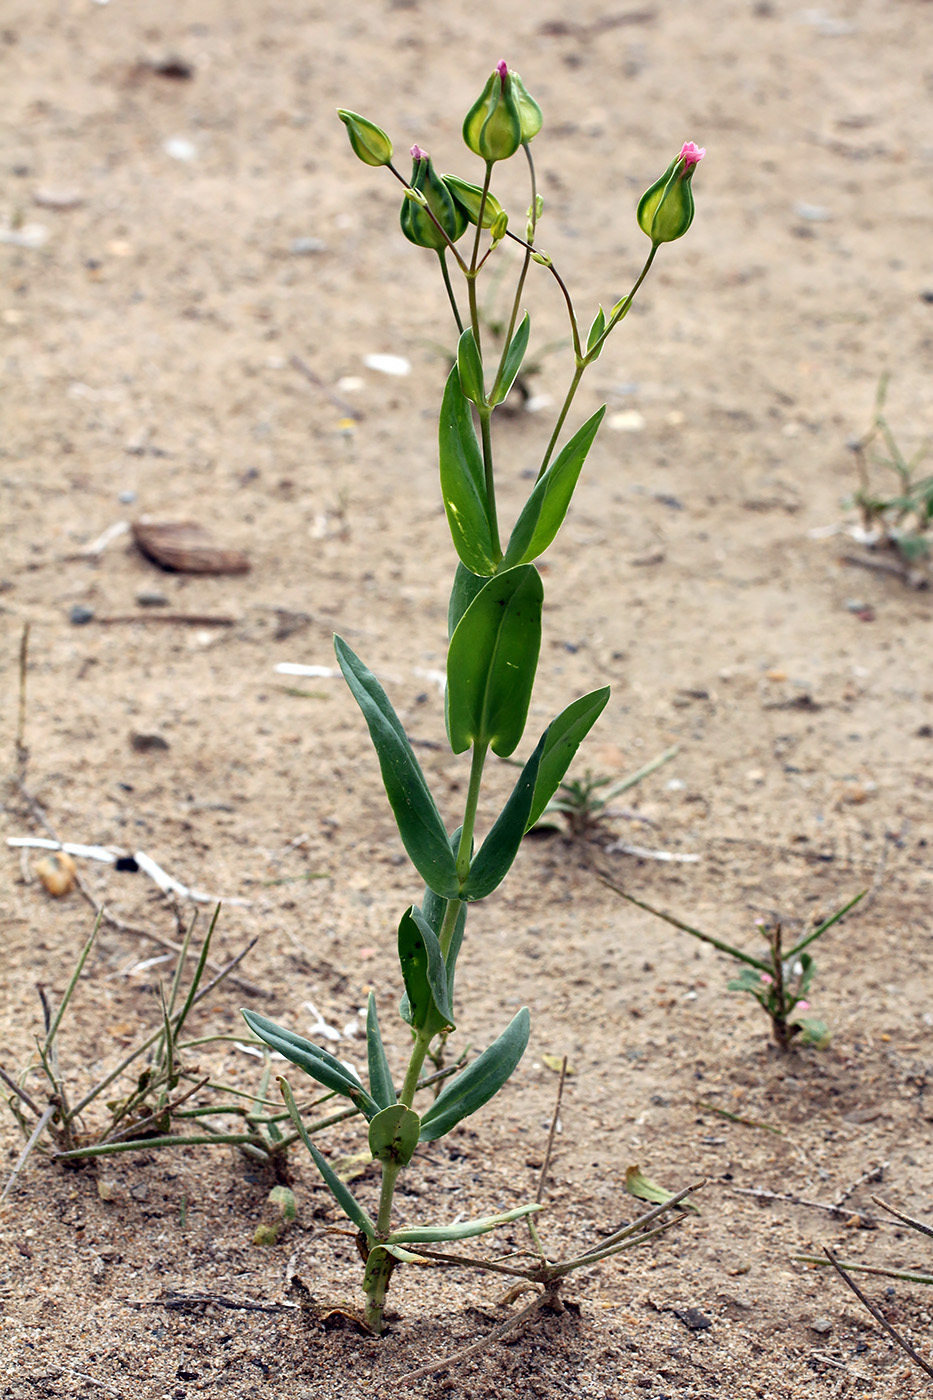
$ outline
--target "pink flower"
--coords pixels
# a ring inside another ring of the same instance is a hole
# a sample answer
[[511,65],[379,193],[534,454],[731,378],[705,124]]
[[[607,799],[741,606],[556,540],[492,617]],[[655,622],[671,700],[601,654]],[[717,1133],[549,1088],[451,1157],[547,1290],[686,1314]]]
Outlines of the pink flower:
[[808,1010],[810,1006],[809,1002],[805,1000],[800,1000],[796,1005],[795,1010],[799,1011],[804,1012]]
[[428,154],[424,151],[416,144],[411,147],[410,154],[414,161],[419,161],[428,159]]
[[760,980],[764,985],[769,986],[773,984],[773,979],[770,974],[763,972],[760,975]]
[[698,146],[693,142],[685,142],[680,153],[680,158],[684,160],[686,168],[689,169],[698,163],[706,155],[706,149]]

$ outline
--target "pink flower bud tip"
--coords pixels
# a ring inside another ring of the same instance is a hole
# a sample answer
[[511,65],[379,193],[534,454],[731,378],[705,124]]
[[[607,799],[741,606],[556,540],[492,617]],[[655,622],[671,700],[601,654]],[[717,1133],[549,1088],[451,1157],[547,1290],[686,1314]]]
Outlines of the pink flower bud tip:
[[508,63],[503,59],[496,66],[496,70],[504,87],[506,78],[508,74]]
[[414,161],[420,161],[428,158],[428,154],[416,144],[411,147],[410,154]]
[[706,155],[706,149],[698,146],[693,142],[685,142],[680,153],[680,158],[684,160],[687,169],[697,164]]

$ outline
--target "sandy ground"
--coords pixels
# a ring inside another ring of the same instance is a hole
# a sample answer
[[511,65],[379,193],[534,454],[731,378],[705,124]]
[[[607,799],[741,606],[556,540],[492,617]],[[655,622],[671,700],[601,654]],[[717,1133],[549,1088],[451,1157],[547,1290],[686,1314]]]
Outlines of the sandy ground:
[[[0,29],[0,246],[2,749],[12,777],[21,628],[30,623],[26,790],[4,786],[3,836],[44,835],[37,807],[61,839],[144,851],[183,883],[224,896],[217,957],[259,940],[242,969],[255,991],[221,987],[198,1014],[198,1029],[235,1031],[242,1002],[308,1033],[307,1000],[341,1030],[375,988],[395,1063],[403,1059],[392,930],[419,887],[405,864],[358,711],[339,679],[286,682],[277,662],[332,666],[331,633],[338,629],[383,678],[437,790],[457,810],[467,770],[445,752],[439,691],[452,556],[436,485],[435,424],[451,327],[431,261],[398,235],[395,182],[353,160],[334,107],[357,108],[469,179],[476,167],[458,138],[461,118],[500,56],[519,69],[546,112],[535,150],[546,207],[540,238],[583,306],[610,305],[629,288],[646,250],[633,205],[686,138],[706,145],[690,236],[663,252],[637,306],[582,387],[575,422],[607,402],[609,415],[546,573],[548,613],[532,726],[607,679],[614,695],[578,766],[620,776],[675,743],[680,755],[627,796],[631,810],[589,847],[556,836],[529,842],[503,889],[473,916],[458,976],[464,1043],[485,1044],[523,1002],[534,1017],[529,1054],[498,1102],[427,1153],[398,1200],[410,1221],[507,1208],[534,1194],[557,1084],[546,1057],[571,1060],[543,1230],[549,1249],[585,1248],[634,1214],[624,1172],[633,1163],[672,1189],[706,1176],[699,1215],[649,1250],[576,1276],[564,1309],[409,1388],[400,1377],[490,1333],[505,1316],[497,1286],[469,1273],[401,1270],[383,1342],[313,1324],[286,1285],[296,1271],[321,1305],[358,1302],[358,1263],[310,1163],[293,1157],[299,1219],[273,1249],[251,1244],[271,1182],[230,1149],[136,1154],[70,1173],[34,1154],[2,1208],[0,1396],[228,1396],[499,1395],[722,1399],[920,1395],[924,1382],[841,1285],[791,1258],[828,1244],[861,1261],[923,1267],[915,1237],[868,1219],[873,1191],[922,1216],[933,1210],[930,1117],[930,594],[851,562],[859,546],[822,528],[852,520],[853,438],[867,427],[879,375],[890,371],[889,415],[908,451],[933,425],[930,5],[919,0],[836,0],[825,10],[775,3],[457,5],[377,0],[360,7],[198,0],[179,6],[5,1]],[[63,1066],[77,1088],[155,1022],[161,947],[191,916],[144,877],[83,860],[82,880],[109,913],[63,1032]],[[596,859],[638,897],[751,947],[758,916],[801,929],[865,887],[871,896],[818,946],[813,1005],[834,1030],[830,1048],[779,1058],[754,1007],[726,991],[726,959],[620,901],[592,873]],[[42,1024],[35,984],[60,997],[94,914],[78,893],[55,902],[3,844],[2,1064],[24,1066]],[[81,554],[111,526],[145,515],[199,522],[252,561],[248,575],[204,578],[162,573],[119,535],[92,561]],[[513,512],[550,429],[549,415],[517,412],[502,429],[503,514]],[[920,1287],[879,1279],[869,1290],[919,1346],[930,1344],[929,1298]],[[566,333],[554,287],[540,268],[527,293],[538,351]],[[533,392],[557,400],[569,370],[566,348],[541,354]],[[250,1087],[256,1063],[234,1050],[205,1054],[209,1072]],[[364,366],[374,352],[406,356],[411,374],[394,379]],[[636,859],[612,841],[700,857],[693,864]],[[4,1175],[23,1148],[13,1117],[3,1113]],[[359,1148],[352,1124],[320,1138],[328,1154]],[[528,195],[505,175],[499,195],[521,217]],[[225,619],[227,625],[157,622],[165,612]],[[847,1208],[842,1217],[750,1190]],[[492,780],[485,821],[509,774]]]

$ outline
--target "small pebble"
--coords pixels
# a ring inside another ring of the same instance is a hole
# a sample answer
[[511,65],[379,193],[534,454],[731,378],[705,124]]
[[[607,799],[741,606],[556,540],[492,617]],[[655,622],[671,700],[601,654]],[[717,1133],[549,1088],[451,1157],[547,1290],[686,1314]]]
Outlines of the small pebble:
[[118,496],[119,503],[127,505],[135,503],[138,498],[138,493],[133,490],[129,489],[120,492]]
[[611,430],[627,432],[641,432],[645,426],[645,419],[642,413],[635,409],[618,411],[609,415],[607,419],[607,425]]
[[411,362],[406,358],[401,356],[389,354],[370,354],[363,357],[363,361],[367,368],[391,376],[404,376],[409,374],[411,370]]
[[80,206],[83,202],[83,196],[78,189],[63,187],[59,188],[43,187],[36,190],[33,195],[33,202],[40,207],[62,210],[68,210]]
[[166,595],[158,591],[146,590],[142,590],[136,596],[136,601],[139,606],[144,607],[163,607],[167,606],[169,601]]
[[170,748],[168,741],[161,735],[154,733],[133,733],[130,737],[131,746],[135,752],[148,753],[156,751],[166,751]]
[[822,1336],[829,1334],[832,1330],[833,1325],[831,1319],[824,1315],[815,1318],[810,1325],[810,1330]]
[[327,243],[322,239],[310,236],[296,237],[291,241],[289,252],[294,255],[309,255],[327,251]]
[[88,624],[94,619],[94,610],[86,605],[80,604],[74,604],[70,610],[69,615],[69,620],[72,625],[81,626]]
[[189,162],[197,159],[198,151],[196,145],[188,139],[183,137],[174,137],[166,140],[163,144],[163,151],[172,158],[180,161]]
[[809,222],[824,222],[832,219],[832,213],[824,206],[801,202],[794,205],[794,211],[797,216]]

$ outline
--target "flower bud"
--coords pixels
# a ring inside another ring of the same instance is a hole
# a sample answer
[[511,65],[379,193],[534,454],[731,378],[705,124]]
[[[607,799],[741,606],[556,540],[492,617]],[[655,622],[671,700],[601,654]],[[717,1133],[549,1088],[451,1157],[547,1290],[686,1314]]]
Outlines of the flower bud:
[[347,128],[348,134],[352,148],[360,160],[371,166],[377,167],[389,165],[393,150],[392,144],[385,132],[368,120],[357,114],[346,110],[338,109],[338,116]]
[[[470,225],[476,225],[482,200],[482,189],[455,176],[446,174],[441,177],[453,198],[455,205],[462,211]],[[487,191],[483,211],[482,228],[489,228],[503,212],[501,204],[492,194]]]
[[435,171],[430,157],[416,145],[411,150],[413,165],[410,186],[402,205],[400,219],[402,231],[409,241],[419,246],[440,251],[449,246],[444,232],[452,243],[461,236],[467,227],[467,216],[459,209],[445,183]]
[[514,70],[510,70],[509,74],[519,110],[521,125],[521,140],[523,144],[527,144],[538,134],[543,124],[543,117],[540,107],[530,95],[524,85],[519,75]]
[[655,245],[675,240],[685,234],[694,218],[694,203],[691,186],[695,165],[705,156],[705,149],[688,142],[658,181],[648,189],[639,202],[637,216],[639,226]]
[[488,162],[508,159],[517,151],[522,142],[522,117],[514,85],[504,59],[497,66],[486,85],[480,97],[467,114],[463,126],[463,138],[469,149]]

